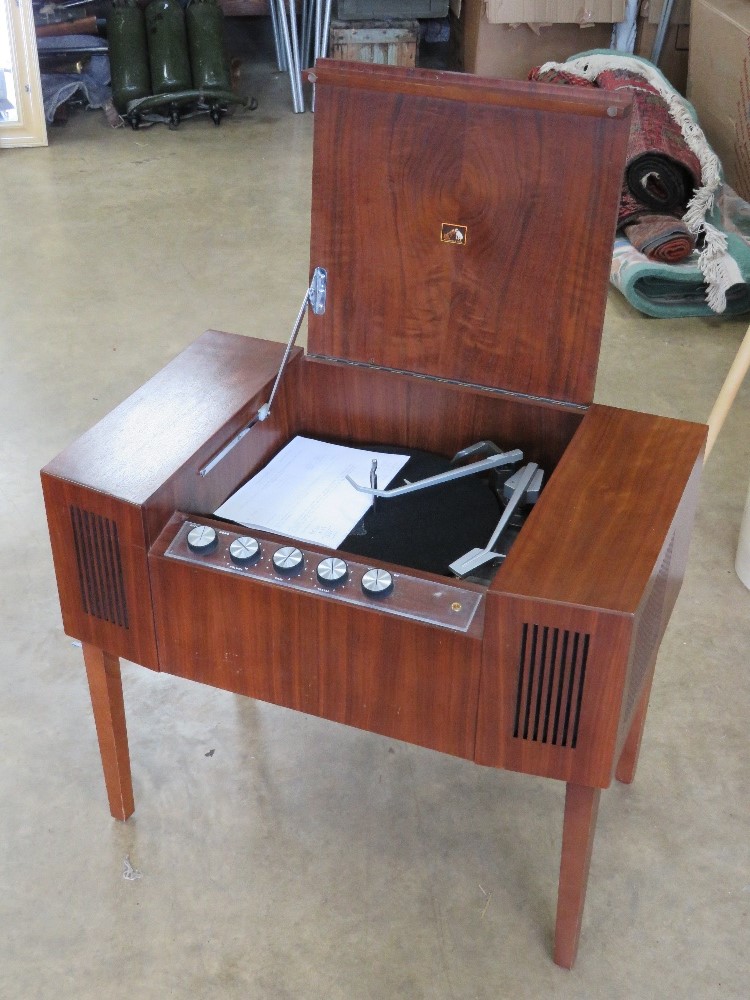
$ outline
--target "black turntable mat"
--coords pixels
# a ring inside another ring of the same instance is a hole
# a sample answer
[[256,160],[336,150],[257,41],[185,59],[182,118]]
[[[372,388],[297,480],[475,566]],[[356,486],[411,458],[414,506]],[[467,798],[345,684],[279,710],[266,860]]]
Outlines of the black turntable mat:
[[[483,547],[487,544],[503,511],[503,505],[491,485],[489,474],[465,477],[396,498],[377,498],[374,505],[339,547],[342,551],[365,558],[372,558],[438,574],[450,575],[449,565],[472,548]],[[452,468],[449,459],[435,454],[394,447],[367,445],[367,450],[410,455],[410,460],[386,488],[390,489],[437,475]],[[515,518],[496,546],[501,553],[506,553],[518,532],[523,516]],[[497,569],[491,566],[478,578],[486,583]],[[515,466],[501,471],[501,481],[512,473]]]

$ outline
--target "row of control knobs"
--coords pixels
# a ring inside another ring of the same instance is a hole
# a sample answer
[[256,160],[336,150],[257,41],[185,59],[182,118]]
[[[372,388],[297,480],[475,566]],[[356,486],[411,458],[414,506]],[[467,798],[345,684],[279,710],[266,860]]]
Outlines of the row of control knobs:
[[[316,578],[321,585],[332,588],[345,584],[349,576],[348,564],[340,557],[330,556],[322,559],[317,565]],[[290,544],[276,548],[272,556],[273,569],[280,575],[292,576],[302,572],[305,562],[304,555],[300,549]],[[229,557],[235,565],[245,567],[255,564],[261,558],[261,546],[258,540],[251,536],[234,538],[229,547]],[[384,597],[392,592],[394,584],[392,574],[385,569],[371,568],[363,574],[361,584],[363,592],[369,597]],[[217,531],[209,526],[195,526],[187,535],[187,547],[196,554],[207,555],[217,549],[219,540]]]

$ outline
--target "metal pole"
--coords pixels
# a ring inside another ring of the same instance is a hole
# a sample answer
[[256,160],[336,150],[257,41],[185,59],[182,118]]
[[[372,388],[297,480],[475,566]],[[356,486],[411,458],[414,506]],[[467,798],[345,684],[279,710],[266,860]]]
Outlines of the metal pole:
[[276,0],[278,7],[278,17],[284,43],[284,47],[288,64],[293,107],[294,113],[299,113],[304,111],[304,107],[301,100],[301,96],[298,92],[294,69],[294,57],[292,48],[288,23],[284,6],[284,0]]
[[320,56],[325,57],[328,51],[331,13],[332,0],[325,0],[325,11],[323,19],[323,29],[320,47]]
[[300,106],[300,111],[304,111],[304,97],[303,97],[299,49],[299,40],[297,24],[296,0],[289,0],[289,10],[290,30],[293,58],[293,69],[289,71],[294,73],[295,86],[297,93]]
[[315,7],[315,28],[314,51],[314,60],[320,57],[322,28],[322,12],[321,8],[322,0],[313,0]]
[[276,7],[275,0],[271,0],[270,6],[277,65],[279,72],[284,72],[288,69],[278,19],[278,13]]
[[305,68],[309,67],[311,33],[312,23],[312,6],[313,0],[303,0],[302,7],[302,13],[300,34],[301,58],[301,68]]

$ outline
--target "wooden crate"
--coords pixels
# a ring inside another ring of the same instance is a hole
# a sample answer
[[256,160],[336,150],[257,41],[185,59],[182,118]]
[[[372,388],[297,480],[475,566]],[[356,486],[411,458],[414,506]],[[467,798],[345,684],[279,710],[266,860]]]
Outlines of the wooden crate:
[[404,19],[441,18],[449,16],[449,0],[336,0],[336,18],[342,21],[352,21],[386,19]]
[[225,16],[239,17],[254,16],[266,16],[270,15],[270,0],[218,0],[220,6]]
[[417,51],[419,35],[419,22],[415,20],[380,20],[351,22],[331,21],[329,54],[333,59],[412,68],[416,66]]

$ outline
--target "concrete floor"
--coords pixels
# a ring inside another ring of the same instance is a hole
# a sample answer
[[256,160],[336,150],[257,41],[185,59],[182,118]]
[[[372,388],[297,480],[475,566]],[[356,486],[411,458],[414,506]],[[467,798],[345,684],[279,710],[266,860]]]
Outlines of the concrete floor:
[[[120,825],[108,813],[80,649],[62,631],[38,477],[40,467],[208,327],[285,340],[307,277],[310,154],[313,114],[292,115],[286,85],[261,59],[243,80],[261,102],[256,114],[232,117],[218,131],[207,121],[186,122],[179,130],[111,131],[99,113],[78,114],[67,126],[51,130],[49,149],[2,152],[0,266],[3,389],[0,398],[3,522],[0,588],[0,998],[68,1000],[206,998],[265,1000],[472,1000],[476,998],[747,998],[750,807],[747,745],[750,596],[732,570],[750,469],[750,385],[745,384],[705,472],[687,579],[660,654],[639,773],[632,787],[613,787],[603,795],[578,964],[572,973],[555,967],[550,959],[562,819],[563,785],[492,770],[123,664],[136,802],[135,817]],[[611,293],[596,394],[599,401],[697,420],[705,419],[745,329],[745,321],[648,321]],[[126,855],[143,877],[123,880]]]

